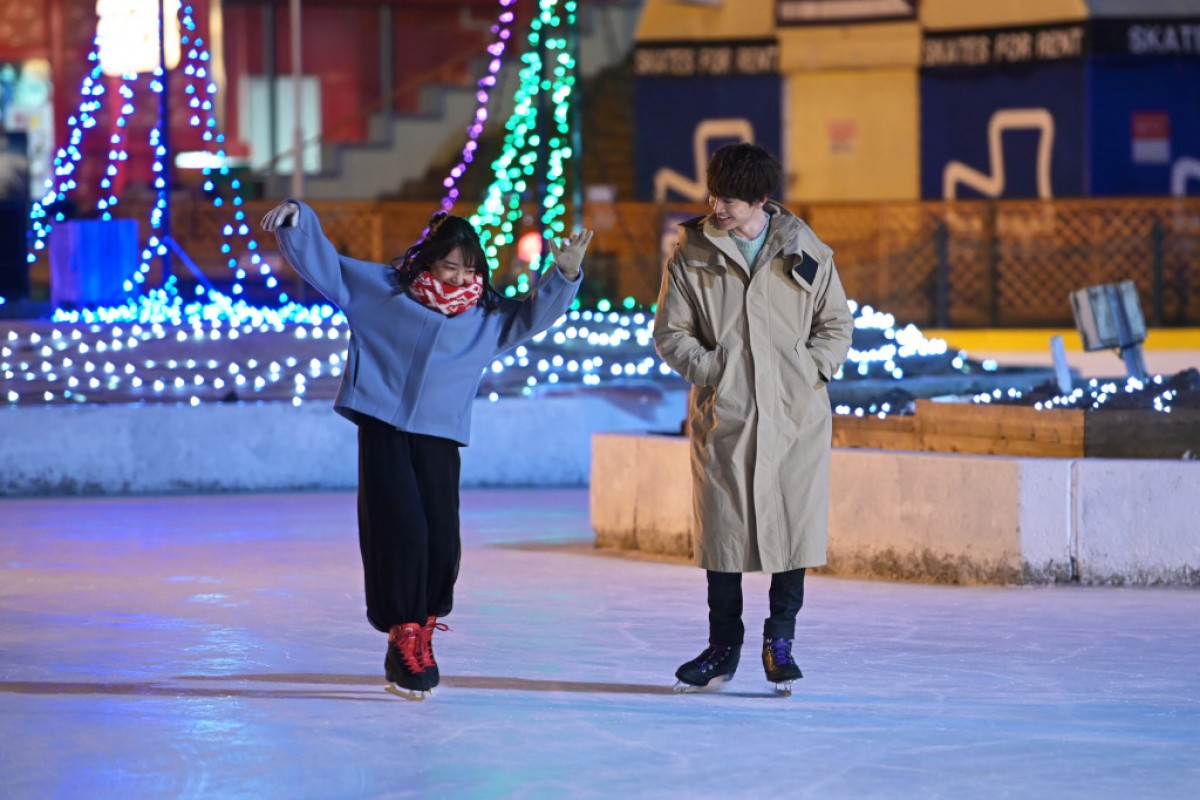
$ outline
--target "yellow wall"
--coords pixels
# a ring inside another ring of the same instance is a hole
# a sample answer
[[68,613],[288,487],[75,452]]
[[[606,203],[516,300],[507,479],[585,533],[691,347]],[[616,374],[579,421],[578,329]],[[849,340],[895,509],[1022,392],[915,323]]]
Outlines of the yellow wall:
[[775,0],[727,0],[716,5],[693,5],[674,0],[646,0],[635,35],[636,42],[687,40],[724,40],[772,38],[775,34],[774,14]]
[[919,64],[921,45],[920,29],[915,22],[901,23],[824,26],[785,26],[776,30],[780,48],[780,70],[785,74],[792,72],[831,69],[862,69],[874,67],[904,67],[915,69]]
[[785,92],[785,166],[788,172],[785,197],[791,201],[908,200],[919,197],[918,145],[918,76],[914,69],[897,68],[793,73],[787,76]]
[[1088,19],[1089,13],[1085,0],[921,0],[917,8],[922,25],[929,29],[945,29],[991,27],[1027,25]]

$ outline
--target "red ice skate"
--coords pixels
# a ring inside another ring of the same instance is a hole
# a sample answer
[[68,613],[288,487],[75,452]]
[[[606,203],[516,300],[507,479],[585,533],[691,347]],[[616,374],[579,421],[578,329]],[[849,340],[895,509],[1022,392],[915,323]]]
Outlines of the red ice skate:
[[389,682],[388,691],[411,700],[423,700],[425,694],[432,686],[427,673],[421,662],[423,647],[422,626],[414,622],[392,626],[389,634],[388,649],[385,661],[385,675]]

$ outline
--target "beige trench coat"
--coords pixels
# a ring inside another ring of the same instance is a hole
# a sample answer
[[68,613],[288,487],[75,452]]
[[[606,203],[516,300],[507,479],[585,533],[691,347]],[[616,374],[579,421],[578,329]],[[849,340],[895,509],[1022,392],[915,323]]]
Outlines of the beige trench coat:
[[681,224],[678,247],[665,268],[654,327],[655,346],[664,361],[693,385],[689,395],[692,471],[694,484],[695,554],[699,567],[720,572],[776,572],[823,565],[826,559],[832,421],[826,385],[844,361],[851,343],[853,319],[828,246],[821,242],[807,225],[782,206],[768,202],[769,230],[753,274],[728,234],[701,217]]

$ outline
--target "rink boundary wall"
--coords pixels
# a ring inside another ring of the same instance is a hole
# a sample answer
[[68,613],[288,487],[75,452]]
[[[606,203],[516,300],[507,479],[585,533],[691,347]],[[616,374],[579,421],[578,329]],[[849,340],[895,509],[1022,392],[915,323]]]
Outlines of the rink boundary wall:
[[[834,448],[828,571],[835,574],[948,583],[1038,583],[1065,582],[1200,585],[1200,461],[1029,458]],[[247,403],[197,406],[150,405],[11,408],[0,410],[0,496],[58,496],[328,490],[352,490],[356,483],[356,428],[322,404]],[[687,557],[691,539],[691,489],[687,439],[659,433],[676,430],[685,405],[682,390],[651,397],[583,393],[529,400],[476,401],[471,447],[463,449],[463,487],[590,487],[596,545]]]
[[[186,493],[329,490],[353,489],[357,482],[357,428],[321,401],[294,405],[276,402],[185,405],[154,404],[16,407],[0,409],[0,496],[132,495]],[[474,407],[471,444],[461,451],[463,487],[581,487],[587,485],[591,463],[591,435],[597,431],[677,431],[685,409],[684,391],[665,391],[660,395],[607,393],[594,390],[536,399],[477,400]]]
[[[832,460],[828,566],[822,570],[835,575],[960,584],[1027,584],[1062,583],[1200,586],[1200,461],[1024,457],[834,448]],[[590,513],[598,547],[690,558],[693,518],[688,440],[672,436],[601,434],[594,436]]]

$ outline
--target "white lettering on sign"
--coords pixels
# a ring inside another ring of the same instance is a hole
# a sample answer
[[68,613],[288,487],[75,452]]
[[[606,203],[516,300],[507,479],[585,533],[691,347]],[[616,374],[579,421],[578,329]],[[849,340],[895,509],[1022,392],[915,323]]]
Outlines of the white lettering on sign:
[[700,75],[716,76],[773,74],[777,72],[778,58],[778,46],[773,43],[758,44],[721,44],[644,46],[635,49],[634,60],[635,74],[644,76],[686,77]]
[[1087,43],[1083,24],[1038,29],[993,30],[961,33],[926,33],[923,45],[923,67],[981,66],[991,64],[1014,64],[1063,59],[1082,58]]
[[769,46],[739,47],[736,54],[736,62],[739,74],[761,74],[775,72],[778,59],[778,48],[774,45]]
[[1128,49],[1130,53],[1142,55],[1200,54],[1200,24],[1167,24],[1144,24],[1132,25],[1128,32]]
[[927,39],[924,44],[924,66],[959,65],[976,65],[987,64],[991,59],[991,41],[988,35],[965,35],[949,38]]
[[1035,48],[1038,58],[1045,60],[1080,57],[1083,53],[1083,27],[1075,27],[1067,29],[1047,30],[1037,32]]
[[731,73],[733,57],[731,47],[701,47],[698,53],[698,70],[701,74],[716,75],[725,75]]
[[1023,62],[1031,60],[1033,56],[1033,46],[1034,38],[1032,34],[1027,32],[1014,32],[1010,33],[1001,33],[996,36],[993,47],[993,52],[995,61],[1018,62]]

